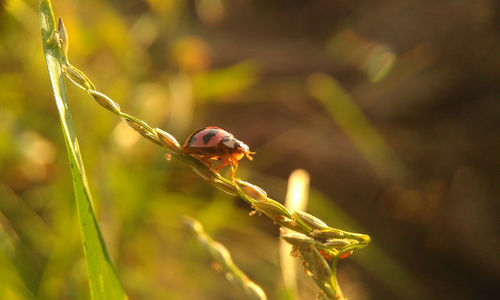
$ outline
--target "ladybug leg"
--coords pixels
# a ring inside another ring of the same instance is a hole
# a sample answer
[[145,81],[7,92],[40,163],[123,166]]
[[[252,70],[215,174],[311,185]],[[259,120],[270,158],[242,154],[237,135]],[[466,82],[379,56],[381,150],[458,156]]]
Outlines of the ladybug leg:
[[230,163],[231,165],[230,156],[226,154],[222,156],[221,155],[220,160],[224,161],[223,162],[223,164],[218,167],[217,167],[216,171],[218,172],[219,170],[225,166],[229,165]]
[[226,154],[220,157],[220,158],[223,162],[224,163],[215,170],[218,171],[225,166],[230,165],[231,169],[231,178],[234,182],[235,178],[235,174],[238,167],[238,159],[235,157],[229,154]]
[[235,157],[231,156],[229,158],[231,166],[231,170],[232,172],[231,177],[234,182],[235,179],[235,174],[238,167],[238,161]]
[[229,161],[225,161],[223,164],[216,168],[217,173],[219,170],[225,166],[229,165],[231,163]]
[[207,164],[210,170],[213,170],[212,165],[212,161],[211,163],[210,158],[206,157],[202,157],[204,158],[200,159],[203,163]]

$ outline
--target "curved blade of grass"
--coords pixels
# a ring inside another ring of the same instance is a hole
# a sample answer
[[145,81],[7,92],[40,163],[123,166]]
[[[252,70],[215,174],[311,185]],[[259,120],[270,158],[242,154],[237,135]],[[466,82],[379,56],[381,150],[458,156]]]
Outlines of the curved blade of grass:
[[57,107],[59,112],[62,129],[68,153],[73,181],[80,226],[83,240],[83,246],[88,269],[90,289],[92,299],[127,299],[118,278],[104,241],[93,209],[91,196],[86,177],[82,160],[80,155],[78,143],[69,108],[61,64],[64,57],[62,51],[58,45],[55,22],[50,1],[42,0],[40,4],[40,16],[44,53]]

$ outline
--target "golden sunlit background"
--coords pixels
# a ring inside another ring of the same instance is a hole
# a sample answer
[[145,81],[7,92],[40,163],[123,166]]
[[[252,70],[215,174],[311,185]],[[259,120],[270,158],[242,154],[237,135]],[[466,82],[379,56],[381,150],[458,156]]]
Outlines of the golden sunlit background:
[[[64,18],[69,37],[71,63],[88,75],[100,91],[119,103],[122,110],[166,131],[183,141],[190,133],[205,126],[219,126],[233,133],[257,152],[253,161],[243,160],[236,175],[263,188],[273,198],[284,203],[289,175],[296,169],[310,181],[307,211],[336,228],[370,234],[372,243],[340,263],[338,278],[345,296],[352,300],[383,299],[499,299],[500,250],[500,137],[500,6],[495,0],[458,1],[327,1],[201,0],[97,1],[53,0],[54,13]],[[212,188],[181,162],[164,160],[165,151],[144,139],[75,86],[68,83],[68,95],[99,222],[120,279],[130,299],[244,299],[244,295],[215,270],[208,255],[185,228],[180,217],[187,214],[198,219],[213,238],[227,246],[236,264],[264,289],[270,299],[286,299],[280,265],[279,229],[267,217],[247,215],[251,209],[242,201]],[[0,4],[0,292],[1,299],[89,299],[90,295],[68,159],[43,55],[38,13],[38,1],[4,0]],[[299,299],[315,299],[318,289],[298,264],[296,277]]]

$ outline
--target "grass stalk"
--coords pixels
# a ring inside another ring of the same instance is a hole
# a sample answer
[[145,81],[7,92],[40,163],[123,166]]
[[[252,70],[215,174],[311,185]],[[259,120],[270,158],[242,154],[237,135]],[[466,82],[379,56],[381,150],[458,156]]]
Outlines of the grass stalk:
[[252,214],[262,214],[268,217],[276,224],[296,232],[282,235],[282,238],[293,246],[292,254],[302,259],[306,271],[323,292],[322,297],[328,299],[344,299],[336,278],[336,269],[339,258],[344,258],[354,251],[367,246],[370,240],[369,235],[350,232],[330,227],[319,219],[303,211],[294,209],[288,209],[279,202],[269,198],[263,189],[255,185],[238,179],[230,180],[211,169],[195,157],[183,153],[177,140],[170,134],[158,128],[154,128],[143,121],[131,115],[121,111],[120,106],[109,97],[96,90],[95,86],[85,74],[70,64],[67,58],[68,48],[68,38],[64,25],[60,19],[56,45],[60,47],[59,53],[65,55],[58,61],[63,63],[62,69],[67,77],[75,84],[89,93],[97,103],[109,111],[117,115],[128,125],[148,140],[166,149],[168,158],[172,157],[181,161],[187,165],[203,179],[217,188],[227,193],[238,196],[253,208]]
[[107,249],[93,209],[92,199],[79,149],[79,146],[70,111],[65,87],[63,66],[66,56],[61,46],[60,32],[56,28],[52,8],[49,0],[41,0],[40,5],[40,16],[43,47],[48,71],[59,115],[70,164],[81,233],[89,280],[91,299],[107,300],[112,299],[127,299],[119,281],[112,261]]
[[220,243],[213,240],[203,229],[202,225],[195,219],[188,217],[184,217],[184,222],[196,236],[198,240],[210,254],[224,274],[227,280],[231,282],[235,286],[243,290],[249,299],[260,300],[267,300],[267,296],[261,287],[247,277],[244,273],[233,261],[227,248]]

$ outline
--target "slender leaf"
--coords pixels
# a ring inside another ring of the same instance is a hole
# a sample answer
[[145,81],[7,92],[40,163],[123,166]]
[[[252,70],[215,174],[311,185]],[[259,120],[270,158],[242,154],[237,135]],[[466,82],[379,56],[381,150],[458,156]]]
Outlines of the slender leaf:
[[57,42],[56,27],[50,1],[42,0],[40,4],[40,15],[44,53],[57,107],[59,112],[62,129],[68,153],[73,180],[80,227],[82,235],[84,251],[88,269],[90,288],[92,299],[127,299],[118,278],[104,241],[93,209],[91,195],[88,185],[70,112],[68,104],[67,95],[61,66],[64,56]]

